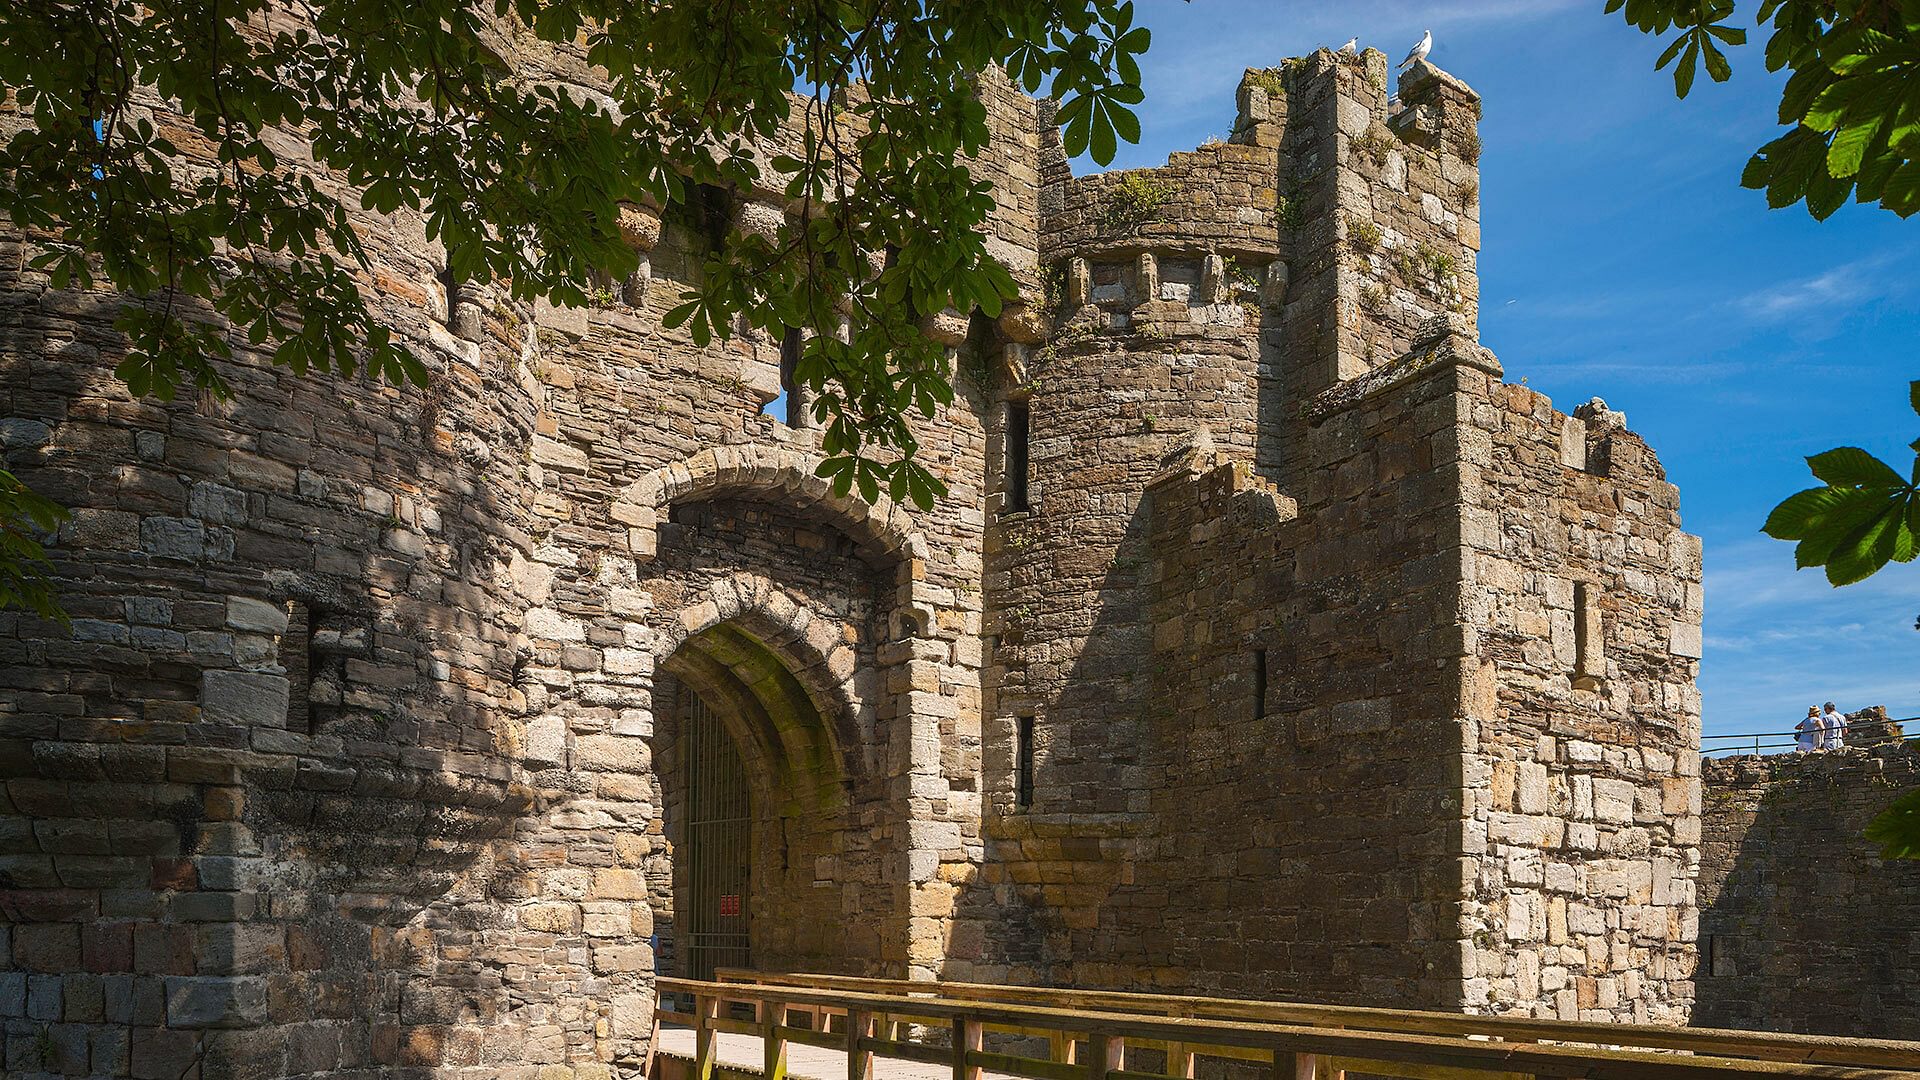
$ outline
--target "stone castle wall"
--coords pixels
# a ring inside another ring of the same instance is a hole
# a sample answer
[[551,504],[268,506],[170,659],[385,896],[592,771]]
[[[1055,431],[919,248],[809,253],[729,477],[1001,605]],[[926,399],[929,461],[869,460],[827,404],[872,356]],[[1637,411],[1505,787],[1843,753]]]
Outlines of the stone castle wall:
[[[535,399],[515,335],[476,310],[450,319],[420,220],[402,216],[367,223],[380,311],[431,360],[433,388],[402,392],[357,379],[296,379],[237,341],[230,402],[134,400],[110,373],[123,343],[111,326],[117,297],[58,291],[25,265],[26,237],[7,233],[0,261],[0,380],[7,468],[74,512],[50,548],[72,626],[0,614],[0,749],[5,841],[0,877],[10,968],[0,979],[9,1075],[28,1075],[41,1055],[58,1071],[160,1077],[252,1059],[279,1075],[424,1056],[442,1037],[419,1023],[432,1010],[411,944],[426,932],[427,910],[484,861],[481,846],[533,803],[516,767],[520,600],[514,569],[530,558]],[[153,120],[182,147],[203,145],[158,110]],[[498,978],[470,958],[467,978]]]
[[1702,943],[1693,1022],[1698,1025],[1898,1039],[1920,1038],[1920,955],[1915,928],[1920,925],[1920,863],[1884,860],[1862,832],[1895,797],[1920,787],[1920,748],[1909,742],[1825,753],[1714,758],[1705,762],[1705,822],[1699,879]]
[[1479,860],[1465,916],[1473,944],[1468,999],[1498,1010],[1537,1001],[1562,1018],[1681,1022],[1687,1017],[1698,919],[1693,885],[1700,839],[1699,698],[1693,681],[1701,653],[1701,542],[1679,528],[1678,493],[1640,439],[1624,429],[1624,418],[1595,402],[1565,415],[1525,386],[1495,385],[1467,413],[1464,491],[1481,493],[1462,507],[1466,666],[1465,787],[1472,811],[1465,849]]
[[[1672,1018],[1685,1009],[1697,820],[1698,551],[1649,452],[1602,409],[1569,418],[1517,386],[1474,340],[1478,101],[1466,86],[1423,64],[1388,107],[1384,57],[1322,54],[1246,77],[1231,138],[1136,173],[1071,177],[1047,110],[994,77],[979,84],[996,135],[976,167],[997,193],[989,244],[1026,290],[998,321],[952,311],[927,322],[953,362],[958,399],[918,428],[921,458],[951,489],[930,513],[836,495],[816,475],[818,435],[763,413],[779,387],[780,342],[750,334],[701,348],[659,320],[700,271],[713,217],[762,232],[788,210],[768,192],[703,193],[710,216],[632,206],[623,223],[642,268],[579,310],[513,304],[480,285],[446,291],[417,220],[367,217],[382,313],[436,359],[428,392],[290,377],[242,348],[231,401],[134,402],[111,376],[113,296],[59,293],[23,265],[32,238],[9,234],[0,255],[0,440],[7,468],[76,512],[52,548],[74,626],[0,614],[0,1010],[9,1069],[144,1077],[419,1075],[594,1079],[638,1070],[658,975],[683,970],[686,724],[719,717],[747,773],[752,961],[770,967],[1230,992],[1616,1018]],[[1009,503],[1009,415],[1030,417],[1028,507]],[[560,81],[593,82],[576,57],[521,57]]]

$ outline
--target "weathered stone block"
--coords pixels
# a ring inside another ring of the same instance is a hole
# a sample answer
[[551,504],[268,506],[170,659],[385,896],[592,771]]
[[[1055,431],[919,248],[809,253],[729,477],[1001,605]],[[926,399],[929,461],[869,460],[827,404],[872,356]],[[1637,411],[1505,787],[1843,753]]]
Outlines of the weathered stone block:
[[281,727],[285,725],[289,698],[289,686],[286,676],[258,672],[208,671],[202,674],[200,703],[203,715],[208,721],[252,726]]
[[168,1026],[175,1028],[239,1028],[255,1026],[265,1021],[267,1008],[265,979],[256,976],[214,977],[176,977],[166,978],[166,1012]]
[[248,597],[228,597],[227,602],[226,626],[238,631],[278,636],[286,632],[288,624],[288,614],[285,607]]

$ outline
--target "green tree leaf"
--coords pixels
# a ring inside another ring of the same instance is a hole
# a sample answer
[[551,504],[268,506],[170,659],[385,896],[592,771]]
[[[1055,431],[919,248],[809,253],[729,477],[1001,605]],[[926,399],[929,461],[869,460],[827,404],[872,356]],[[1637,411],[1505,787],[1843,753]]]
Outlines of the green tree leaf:
[[1856,447],[1842,447],[1809,457],[1808,464],[1815,477],[1829,485],[1900,488],[1906,483],[1898,472],[1866,451]]
[[1865,835],[1868,840],[1880,846],[1882,858],[1891,859],[1920,859],[1920,790],[1908,792],[1898,798],[1868,825]]
[[[1779,98],[1778,121],[1789,130],[1753,155],[1741,177],[1743,186],[1766,190],[1769,206],[1776,208],[1802,203],[1815,218],[1829,218],[1851,195],[1905,217],[1920,212],[1920,165],[1912,157],[1920,147],[1920,16],[1910,4],[1883,9],[1880,5],[1842,4],[1825,7],[1769,0],[1756,8],[1758,26],[1772,28],[1764,50],[1767,68],[1791,72]],[[1732,78],[1732,62],[1723,47],[1745,47],[1747,31],[1725,24],[1736,8],[1720,0],[1635,0],[1606,7],[1646,34],[1661,36],[1678,29],[1662,46],[1655,69],[1673,68],[1676,95],[1687,98],[1701,66],[1716,83]]]
[[[184,389],[226,395],[234,363],[278,364],[294,375],[371,376],[402,387],[428,383],[434,360],[387,323],[390,292],[354,226],[363,211],[418,220],[441,265],[429,268],[455,293],[473,289],[522,314],[537,299],[574,307],[637,270],[639,256],[621,234],[622,213],[644,202],[691,223],[709,251],[662,321],[703,348],[742,330],[779,335],[790,325],[813,331],[802,368],[840,491],[896,489],[917,503],[941,487],[913,463],[915,419],[953,399],[942,352],[920,333],[921,319],[954,303],[994,315],[1019,288],[986,248],[994,202],[977,177],[999,71],[1062,102],[1058,116],[1067,149],[1111,162],[1121,141],[1138,139],[1139,56],[1152,42],[1130,3],[990,0],[950,5],[735,5],[508,0],[472,7],[312,0],[290,15],[259,0],[219,5],[110,6],[77,18],[71,5],[0,5],[0,93],[21,120],[0,143],[0,214],[41,245],[23,254],[52,289],[107,289],[121,295],[124,350],[106,361],[137,397],[170,401]],[[588,95],[514,73],[500,48],[509,39],[528,56],[552,49],[563,66],[591,65],[600,84]],[[769,237],[731,228],[740,195],[772,186],[808,206]],[[194,160],[184,163],[163,133],[192,132]],[[891,251],[895,267],[875,275],[871,253]],[[174,111],[163,124],[149,113],[156,94]]]

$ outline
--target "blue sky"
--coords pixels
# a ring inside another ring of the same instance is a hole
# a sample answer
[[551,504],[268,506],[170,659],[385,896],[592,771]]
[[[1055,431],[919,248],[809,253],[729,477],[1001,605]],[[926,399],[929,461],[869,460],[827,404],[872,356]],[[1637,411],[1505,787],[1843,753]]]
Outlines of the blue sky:
[[1737,186],[1750,152],[1774,136],[1779,83],[1764,70],[1759,43],[1734,52],[1735,81],[1699,84],[1687,102],[1674,100],[1670,75],[1651,69],[1660,47],[1590,0],[1579,3],[1480,0],[1427,4],[1139,0],[1140,20],[1155,33],[1144,67],[1143,142],[1123,148],[1114,168],[1162,164],[1167,154],[1228,133],[1239,72],[1359,36],[1397,61],[1427,27],[1436,35],[1432,59],[1482,93],[1482,335],[1516,381],[1523,376],[1564,410],[1599,394],[1652,443],[1682,494],[1685,527],[1706,539],[1706,648],[1701,680],[1708,734],[1785,729],[1811,704],[1831,698],[1847,709],[1882,703],[1900,717],[1920,716],[1920,563],[1892,567],[1862,584],[1833,591],[1815,571],[1795,572],[1791,548],[1757,532],[1778,499],[1810,484],[1803,457],[1840,444],[1862,445],[1905,470],[1920,422],[1906,406],[1906,381],[1920,377],[1920,217],[1906,222],[1878,209],[1850,206],[1821,224],[1797,208],[1769,211],[1762,195]]

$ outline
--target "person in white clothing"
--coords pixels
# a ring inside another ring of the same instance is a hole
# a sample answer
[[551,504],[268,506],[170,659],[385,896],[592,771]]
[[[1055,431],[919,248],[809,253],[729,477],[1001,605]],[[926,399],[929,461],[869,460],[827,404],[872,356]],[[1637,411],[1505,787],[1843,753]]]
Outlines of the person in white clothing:
[[1820,749],[1824,742],[1824,730],[1819,707],[1809,707],[1807,715],[1796,726],[1797,737],[1796,742],[1796,750],[1803,752],[1810,752]]
[[1825,737],[1824,741],[1826,749],[1839,750],[1844,748],[1847,724],[1845,715],[1837,711],[1835,704],[1830,701],[1825,703],[1821,721]]

